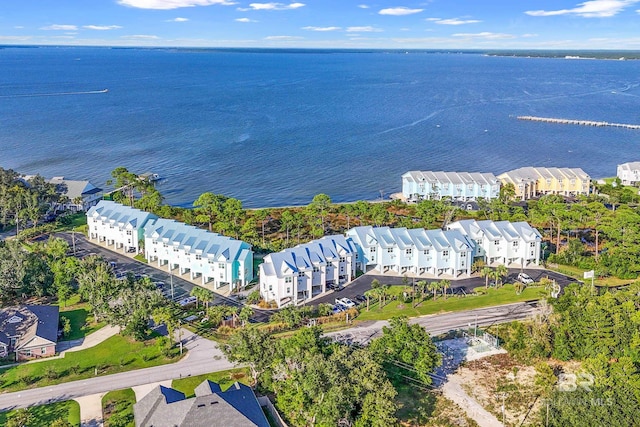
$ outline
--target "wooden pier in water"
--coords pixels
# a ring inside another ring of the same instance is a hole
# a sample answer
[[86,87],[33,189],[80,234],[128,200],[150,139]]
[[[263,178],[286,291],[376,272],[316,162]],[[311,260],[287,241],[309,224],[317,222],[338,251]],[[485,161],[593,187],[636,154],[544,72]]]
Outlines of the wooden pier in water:
[[517,119],[520,120],[540,122],[562,124],[567,124],[587,126],[602,127],[612,127],[628,129],[640,130],[640,125],[619,123],[613,123],[601,121],[577,120],[556,118],[552,118],[531,116],[517,116]]

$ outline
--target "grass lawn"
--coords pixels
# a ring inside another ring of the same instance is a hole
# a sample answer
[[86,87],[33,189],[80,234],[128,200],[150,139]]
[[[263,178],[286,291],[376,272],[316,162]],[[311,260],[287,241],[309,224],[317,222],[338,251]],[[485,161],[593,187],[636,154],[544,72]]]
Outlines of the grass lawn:
[[77,232],[82,229],[87,225],[87,221],[86,214],[83,212],[67,215],[65,218],[65,222],[69,221],[67,224],[57,223],[59,224],[56,231],[71,231],[75,228]]
[[102,343],[92,348],[76,352],[67,353],[64,358],[26,364],[0,370],[0,390],[8,392],[56,384],[93,377],[97,367],[98,375],[104,375],[144,368],[175,362],[179,359],[178,350],[174,348],[172,357],[168,358],[162,355],[155,338],[140,343],[128,338],[117,335],[106,340]]
[[70,322],[71,328],[70,334],[61,338],[64,340],[73,340],[85,337],[87,335],[105,326],[106,322],[94,322],[93,314],[88,311],[88,304],[84,303],[80,304],[76,304],[65,308],[61,308],[60,317],[68,318]]
[[144,263],[148,263],[147,259],[145,258],[143,254],[138,254],[134,256],[134,260],[135,258],[136,260]]
[[237,381],[246,385],[250,385],[252,378],[250,377],[248,368],[239,368],[230,370],[211,373],[179,379],[174,379],[171,387],[184,393],[187,398],[194,396],[194,391],[197,386],[207,379],[220,384],[221,388],[224,390]]
[[106,394],[102,399],[102,408],[104,419],[104,426],[107,427],[113,426],[124,427],[135,427],[134,415],[133,410],[133,406],[136,402],[135,392],[130,388],[113,391]]
[[[583,275],[587,270],[572,266],[564,265],[558,265],[557,267],[547,266],[548,269],[554,271],[573,277],[583,282],[587,285],[591,285],[591,279],[584,279]],[[597,286],[616,286],[625,285],[637,281],[634,279],[621,279],[614,277],[608,277],[604,278],[596,278],[593,283]]]
[[[74,427],[80,425],[80,407],[78,403],[72,400],[61,402],[38,406],[29,408],[29,411],[33,417],[33,421],[28,425],[33,426],[47,426],[57,419],[64,418]],[[7,421],[15,411],[10,411],[6,412],[0,412],[0,425],[6,425]]]
[[[383,320],[398,316],[415,317],[423,315],[466,310],[543,298],[548,295],[542,287],[527,287],[522,294],[516,295],[513,284],[508,284],[498,289],[488,289],[480,288],[487,293],[482,295],[454,296],[448,296],[446,301],[442,295],[438,295],[437,300],[427,299],[414,308],[411,302],[405,303],[397,299],[388,303],[381,309],[377,302],[370,304],[370,311],[366,312],[366,303],[359,308],[360,314],[356,320]],[[404,289],[402,286],[394,286],[389,289],[393,295],[401,295]]]

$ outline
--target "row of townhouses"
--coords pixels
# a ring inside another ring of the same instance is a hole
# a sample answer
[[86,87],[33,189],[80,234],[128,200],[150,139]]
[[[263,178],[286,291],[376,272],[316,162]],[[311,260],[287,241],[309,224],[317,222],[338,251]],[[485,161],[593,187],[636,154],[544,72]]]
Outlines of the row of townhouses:
[[280,306],[291,303],[296,304],[301,301],[320,295],[328,290],[328,286],[345,284],[355,279],[356,267],[356,248],[352,240],[342,235],[332,235],[304,244],[265,256],[263,263],[259,265],[260,290],[262,297],[267,301],[274,301]]
[[433,199],[438,200],[446,197],[454,201],[469,201],[481,198],[488,199],[493,199],[499,196],[501,185],[512,184],[515,190],[515,197],[524,200],[548,194],[557,194],[566,196],[589,195],[591,177],[579,168],[563,168],[525,167],[503,173],[497,177],[490,173],[445,172],[435,171],[410,171],[402,175],[402,196],[408,202],[416,202],[427,199]]
[[491,265],[539,265],[541,234],[525,222],[463,220],[450,224],[446,230],[432,230],[363,226],[349,229],[345,236],[329,236],[266,256],[260,267],[260,292],[265,301],[273,301],[279,306],[291,303],[296,304],[326,291],[329,285],[346,283],[352,280],[357,270],[366,271],[372,269],[384,274],[405,274],[413,276],[470,276],[473,262],[480,259]]
[[253,278],[253,254],[251,246],[247,243],[171,220],[160,219],[156,215],[110,201],[103,200],[87,211],[88,236],[90,240],[97,241],[117,251],[138,253],[143,243],[145,256],[151,262],[156,262],[159,267],[167,267],[170,272],[177,268],[179,274],[188,274],[192,280],[200,278],[203,286],[222,291],[232,290],[248,284]]

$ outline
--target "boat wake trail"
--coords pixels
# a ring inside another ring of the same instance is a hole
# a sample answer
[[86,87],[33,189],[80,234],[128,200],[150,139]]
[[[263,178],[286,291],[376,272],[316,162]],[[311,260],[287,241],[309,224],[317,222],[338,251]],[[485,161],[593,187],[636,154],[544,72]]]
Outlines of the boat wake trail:
[[434,112],[429,115],[428,116],[421,119],[408,124],[397,127],[391,128],[384,131],[378,133],[377,135],[385,134],[391,132],[414,126],[428,120],[432,118],[436,115],[438,114],[438,112]]
[[59,96],[78,95],[103,94],[107,93],[109,89],[104,89],[102,90],[85,91],[65,92],[46,93],[28,94],[1,95],[0,94],[0,98],[10,98],[33,97]]

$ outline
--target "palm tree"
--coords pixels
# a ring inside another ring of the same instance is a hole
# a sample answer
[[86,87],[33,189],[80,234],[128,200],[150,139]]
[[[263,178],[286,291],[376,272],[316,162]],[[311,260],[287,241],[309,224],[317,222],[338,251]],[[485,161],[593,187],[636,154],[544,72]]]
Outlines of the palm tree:
[[519,281],[516,281],[514,284],[516,295],[520,295],[522,293],[526,286],[525,284]]
[[420,289],[421,297],[421,301],[424,300],[424,294],[427,289],[428,283],[424,280],[420,281],[418,281],[416,285],[418,286],[418,289]]
[[254,313],[253,309],[249,306],[243,306],[239,313],[238,317],[242,322],[242,326],[244,327],[249,320],[250,318]]
[[432,292],[433,294],[433,300],[435,301],[437,297],[437,291],[438,291],[440,287],[439,282],[433,281],[435,282],[430,282],[428,285],[428,290]]
[[383,305],[386,305],[386,299],[389,295],[390,297],[389,289],[390,285],[386,284],[380,287],[380,296],[382,301],[381,308],[385,306]]
[[371,289],[364,292],[364,295],[367,299],[367,311],[369,311],[370,303],[370,299],[373,298],[377,298],[377,288],[373,288],[375,289]]
[[[496,286],[498,287],[502,286],[502,280],[503,278],[508,276],[508,269],[505,265],[500,265],[496,267],[496,275],[497,273],[496,280],[497,282]],[[499,286],[498,284],[499,281]]]
[[446,279],[444,279],[440,281],[440,285],[439,285],[442,289],[442,290],[444,297],[445,301],[447,297],[446,295],[447,293],[447,288],[448,290],[451,286],[451,281]]
[[190,295],[196,297],[196,308],[200,307],[199,306],[199,302],[201,301],[205,302],[207,308],[212,296],[212,292],[208,290],[199,286],[194,286],[194,287],[191,292]]
[[485,288],[489,288],[488,287],[490,276],[492,276],[493,270],[492,268],[488,266],[484,266],[480,271],[480,275],[483,277],[485,277]]

